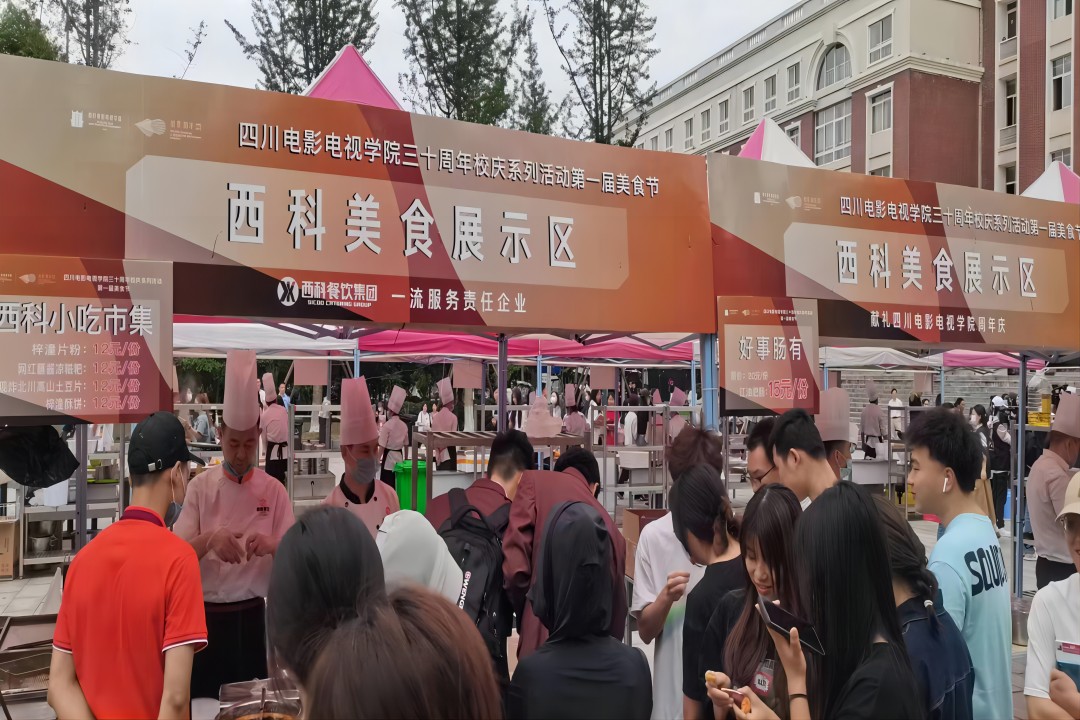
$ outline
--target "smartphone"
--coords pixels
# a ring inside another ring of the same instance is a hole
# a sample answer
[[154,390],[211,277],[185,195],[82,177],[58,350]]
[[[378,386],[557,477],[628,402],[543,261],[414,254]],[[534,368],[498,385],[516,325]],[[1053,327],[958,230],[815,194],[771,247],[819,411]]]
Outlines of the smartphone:
[[808,650],[823,657],[825,656],[825,652],[814,627],[807,621],[797,617],[774,603],[766,602],[759,596],[758,605],[767,624],[781,634],[787,636],[792,628],[798,629],[801,644]]

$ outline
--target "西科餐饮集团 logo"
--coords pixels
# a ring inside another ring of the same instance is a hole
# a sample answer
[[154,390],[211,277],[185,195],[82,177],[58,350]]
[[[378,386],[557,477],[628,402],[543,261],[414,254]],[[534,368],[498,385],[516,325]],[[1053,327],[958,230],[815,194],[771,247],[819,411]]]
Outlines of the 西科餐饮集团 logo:
[[277,297],[283,306],[290,307],[296,303],[299,298],[299,285],[292,277],[286,277],[279,280],[277,287]]

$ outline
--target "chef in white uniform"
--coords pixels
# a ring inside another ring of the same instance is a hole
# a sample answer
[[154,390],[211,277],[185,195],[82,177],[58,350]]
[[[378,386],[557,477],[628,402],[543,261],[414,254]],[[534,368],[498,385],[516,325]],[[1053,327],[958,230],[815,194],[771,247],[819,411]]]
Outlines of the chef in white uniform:
[[834,387],[821,392],[819,402],[820,412],[814,420],[826,448],[826,458],[835,475],[838,480],[851,480],[850,471],[853,445],[858,437],[858,428],[850,421],[850,397],[847,391],[841,388]]
[[195,477],[188,486],[184,505],[173,531],[193,546],[200,562],[208,635],[208,648],[196,655],[192,672],[192,697],[218,698],[220,685],[268,677],[265,641],[265,601],[274,556],[280,539],[294,522],[293,508],[284,486],[257,466],[260,430],[258,382],[254,351],[230,351],[227,358],[222,433],[223,463]]
[[264,373],[262,380],[262,385],[267,405],[261,414],[260,423],[265,449],[265,471],[284,485],[287,480],[288,464],[290,455],[288,447],[290,438],[288,416],[283,400],[277,396],[272,373]]
[[374,538],[386,516],[400,510],[399,500],[395,490],[375,477],[379,474],[379,430],[371,403],[365,377],[345,379],[342,383],[341,400],[341,452],[345,465],[345,471],[339,484],[324,501],[325,505],[345,508],[362,520]]
[[406,398],[406,390],[399,386],[395,386],[392,391],[387,406],[390,417],[381,427],[379,433],[379,456],[381,460],[381,481],[395,488],[395,476],[394,469],[396,464],[404,460],[403,450],[408,440],[408,426],[400,419],[399,414]]
[[[453,386],[450,378],[443,378],[437,385],[442,408],[432,417],[432,430],[437,432],[444,431],[455,432],[459,429],[458,420],[452,409],[455,401]],[[457,471],[457,447],[443,448],[436,452],[437,469],[444,470]]]
[[688,423],[676,409],[677,408],[686,406],[687,400],[687,396],[680,388],[676,387],[672,392],[669,403],[671,410],[668,425],[668,440],[667,444],[671,445],[681,432],[688,427]]

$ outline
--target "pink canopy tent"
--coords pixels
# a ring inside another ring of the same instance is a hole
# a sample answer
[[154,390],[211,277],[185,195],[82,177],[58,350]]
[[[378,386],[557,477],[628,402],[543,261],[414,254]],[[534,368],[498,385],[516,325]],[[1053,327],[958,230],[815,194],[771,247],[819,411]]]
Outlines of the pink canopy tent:
[[770,118],[764,118],[759,124],[741,150],[738,156],[795,166],[812,168],[816,165],[796,146],[782,129]]
[[1060,162],[1056,161],[1051,163],[1044,173],[1025,190],[1023,195],[1027,197],[1076,204],[1080,204],[1080,177],[1068,167]]
[[[1020,360],[1016,357],[1001,353],[965,350],[954,350],[943,353],[944,367],[949,368],[982,369],[1020,369]],[[1034,359],[1028,359],[1028,369],[1037,370],[1045,366],[1045,362]]]
[[302,94],[311,97],[348,102],[398,110],[403,109],[395,98],[371,69],[359,52],[351,43],[342,48],[334,59]]

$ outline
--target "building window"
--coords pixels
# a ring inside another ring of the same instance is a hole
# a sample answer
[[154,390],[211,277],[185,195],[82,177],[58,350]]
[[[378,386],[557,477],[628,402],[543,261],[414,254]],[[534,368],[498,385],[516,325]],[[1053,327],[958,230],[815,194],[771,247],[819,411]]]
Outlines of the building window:
[[851,150],[851,100],[847,99],[816,113],[815,142],[815,161],[817,165],[825,165],[849,157]]
[[887,165],[870,171],[869,175],[873,176],[882,177],[892,177],[891,166]]
[[718,110],[718,126],[717,130],[719,136],[727,133],[729,129],[729,100],[724,100],[719,103]]
[[791,103],[798,100],[800,96],[800,86],[801,82],[800,63],[796,63],[787,68],[787,102]]
[[753,120],[755,116],[755,111],[754,102],[755,104],[754,91],[756,89],[752,86],[743,90],[743,122],[747,123]]
[[1017,195],[1017,170],[1015,165],[1011,165],[1004,168],[1005,178],[1005,192],[1008,194]]
[[890,90],[871,97],[871,133],[877,133],[892,129],[892,92]]
[[1053,18],[1055,19],[1070,15],[1073,13],[1073,0],[1053,0]]
[[694,121],[692,117],[684,120],[684,149],[688,150],[694,148],[695,144],[694,131]]
[[1017,37],[1018,23],[1017,2],[1009,2],[1006,6],[1006,34],[1004,39],[1009,40]]
[[711,109],[707,109],[701,112],[701,140],[703,143],[711,139]]
[[1005,80],[1005,127],[1013,127],[1017,124],[1018,114],[1018,106],[1017,83],[1015,79]]
[[1072,70],[1071,53],[1052,60],[1052,106],[1055,111],[1071,106],[1072,102]]
[[846,80],[851,77],[851,68],[849,52],[843,45],[835,45],[827,51],[822,63],[817,82],[817,89],[821,90]]
[[644,143],[639,143],[635,145],[635,148],[639,150],[643,150],[644,148]]
[[792,143],[801,148],[801,126],[797,125],[794,125],[787,128],[786,131],[787,136]]
[[766,78],[764,82],[765,100],[764,112],[767,113],[772,112],[776,107],[776,77],[774,74],[773,76]]
[[655,136],[650,139],[650,150],[654,151],[658,150],[658,138],[659,137]]
[[1066,166],[1071,168],[1072,164],[1071,155],[1071,148],[1067,148],[1051,152],[1050,157],[1051,162],[1060,162]]
[[874,23],[869,26],[869,61],[871,64],[892,56],[892,16],[889,15]]
[[669,128],[664,131],[664,149],[667,151],[671,151],[673,148],[673,129]]

